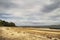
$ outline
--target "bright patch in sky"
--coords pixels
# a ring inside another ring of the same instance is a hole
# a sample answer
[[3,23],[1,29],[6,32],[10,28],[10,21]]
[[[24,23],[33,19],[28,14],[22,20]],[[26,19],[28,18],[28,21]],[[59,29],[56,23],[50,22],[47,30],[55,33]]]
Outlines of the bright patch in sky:
[[16,23],[16,25],[21,25],[19,26],[23,25],[22,26],[26,25],[30,25],[34,26],[37,25],[35,26],[43,25],[47,25],[60,24],[60,0],[0,0],[0,19],[6,20],[7,21],[11,21]]

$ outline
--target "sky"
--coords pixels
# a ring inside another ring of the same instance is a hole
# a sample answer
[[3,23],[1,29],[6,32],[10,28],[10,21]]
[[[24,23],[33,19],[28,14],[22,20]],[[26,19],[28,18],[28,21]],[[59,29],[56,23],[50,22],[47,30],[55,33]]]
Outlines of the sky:
[[20,26],[34,26],[47,25],[53,25],[60,24],[60,0],[0,0],[0,19],[5,20],[9,22],[13,22],[17,25]]

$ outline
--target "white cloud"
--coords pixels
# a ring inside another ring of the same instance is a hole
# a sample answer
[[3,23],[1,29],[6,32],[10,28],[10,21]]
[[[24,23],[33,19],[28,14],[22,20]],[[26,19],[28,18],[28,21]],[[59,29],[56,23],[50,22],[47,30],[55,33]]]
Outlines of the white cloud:
[[[8,1],[7,0],[3,0],[4,1],[0,0],[2,2],[0,3],[0,15],[1,13],[7,13],[7,14],[11,14],[11,16],[10,16],[11,18],[8,17],[8,15],[7,15],[7,19],[4,19],[4,18],[0,17],[0,20],[1,18],[8,21],[12,21],[15,22],[17,25],[40,25],[40,24],[43,25],[46,24],[46,25],[51,25],[51,24],[59,24],[60,21],[59,21],[60,19],[59,19],[60,18],[60,11],[59,11],[60,10],[59,7],[57,7],[59,4],[60,1],[59,0],[57,0],[57,3],[56,0],[54,0],[52,1],[52,0],[8,0]],[[56,5],[58,5],[56,6]],[[54,7],[55,6],[55,8]],[[7,8],[7,7],[9,7]],[[53,10],[51,11],[51,10]],[[56,3],[55,2],[56,2]],[[51,8],[51,9],[50,8]],[[54,11],[53,11],[54,10]],[[58,16],[57,16],[58,15]]]

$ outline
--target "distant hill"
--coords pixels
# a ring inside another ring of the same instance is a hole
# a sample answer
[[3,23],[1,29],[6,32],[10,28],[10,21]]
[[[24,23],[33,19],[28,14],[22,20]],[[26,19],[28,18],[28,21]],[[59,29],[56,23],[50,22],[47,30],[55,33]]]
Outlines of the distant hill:
[[60,29],[60,25],[52,25],[48,27],[52,28],[51,29],[55,28],[56,29]]
[[11,22],[3,21],[5,20],[0,20],[0,28],[2,26],[13,27],[22,27],[27,28],[25,27],[29,27],[33,28],[31,27],[38,28],[45,28],[56,29],[60,29],[60,25],[54,25],[42,26],[16,26],[15,23]]
[[20,27],[24,27],[24,28],[28,27],[33,28],[45,28],[56,29],[60,29],[60,25],[50,25],[48,26],[18,26]]

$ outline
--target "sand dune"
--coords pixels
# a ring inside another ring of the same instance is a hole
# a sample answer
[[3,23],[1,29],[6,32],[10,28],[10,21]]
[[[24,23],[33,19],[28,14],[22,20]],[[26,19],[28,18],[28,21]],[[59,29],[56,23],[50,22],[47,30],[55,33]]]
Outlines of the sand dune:
[[0,39],[3,40],[60,40],[60,30],[51,29],[45,28],[26,28],[14,27],[0,27]]

